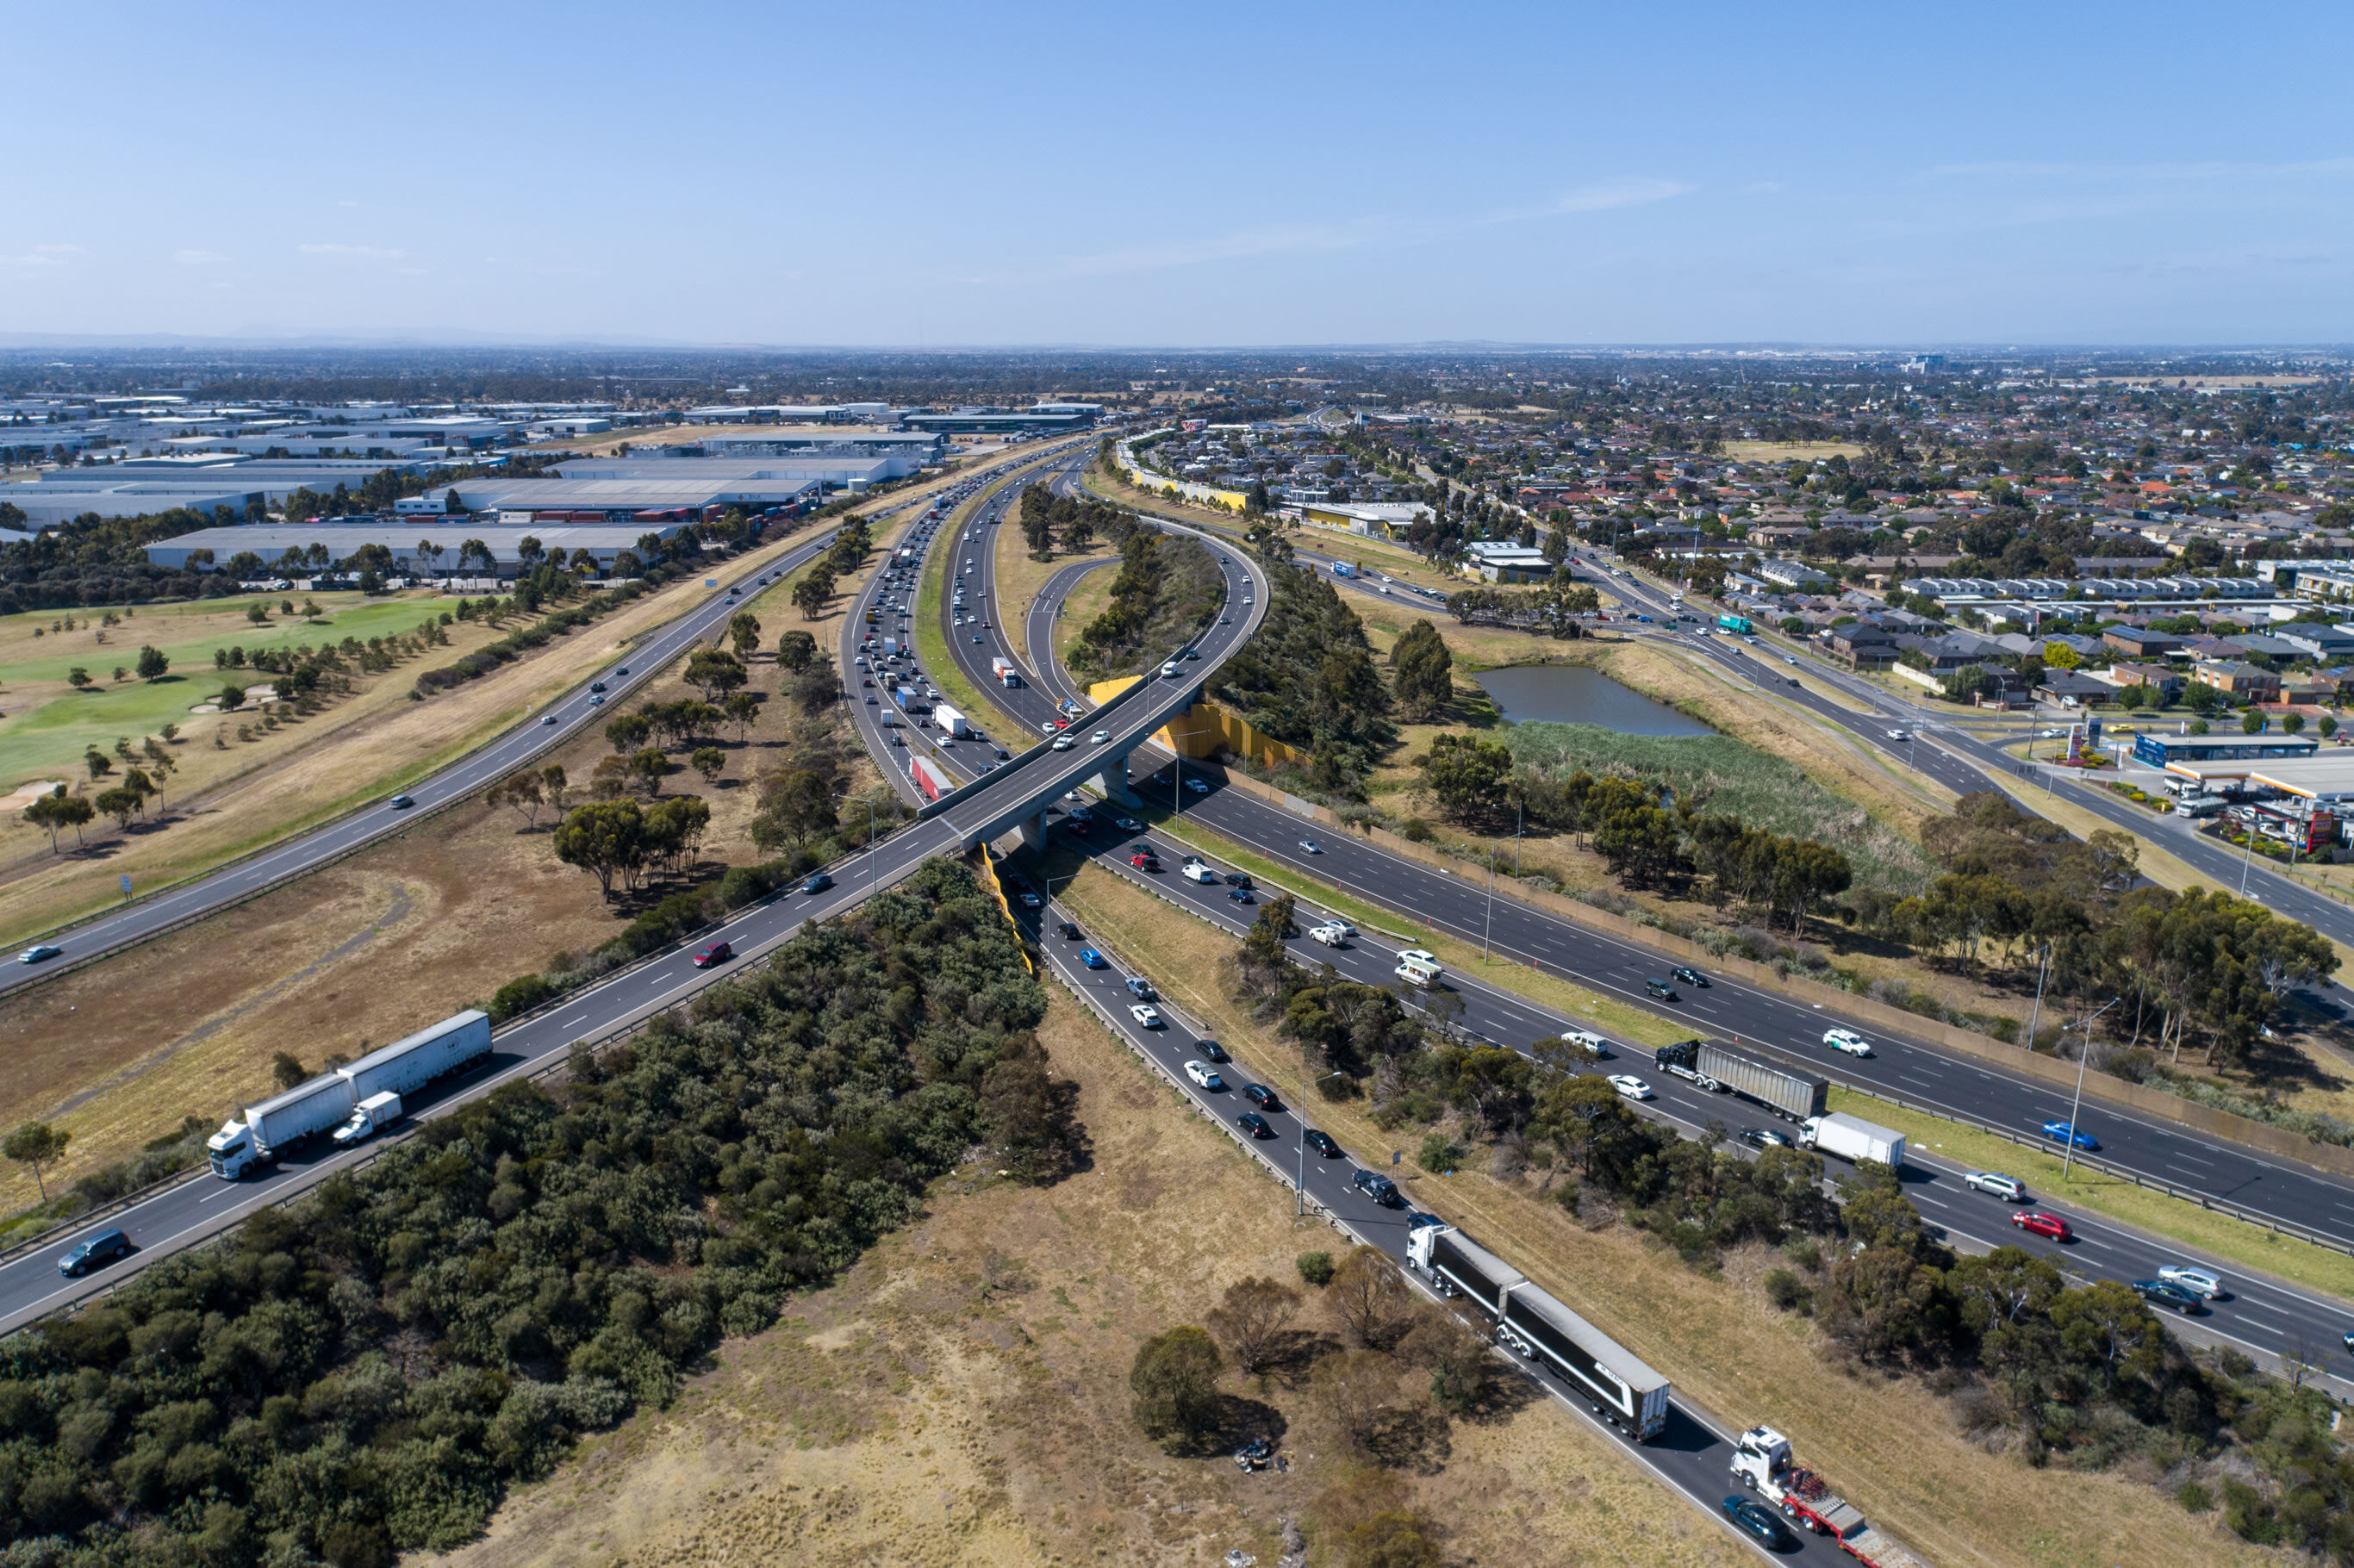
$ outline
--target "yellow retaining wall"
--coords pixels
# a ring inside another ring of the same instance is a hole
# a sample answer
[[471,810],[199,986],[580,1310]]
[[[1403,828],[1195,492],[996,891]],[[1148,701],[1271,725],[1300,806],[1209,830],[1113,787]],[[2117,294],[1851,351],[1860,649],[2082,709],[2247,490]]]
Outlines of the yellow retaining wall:
[[1010,904],[997,873],[994,858],[986,844],[978,847],[974,853],[983,885],[994,897],[1017,940],[1017,950],[1029,971],[1035,977],[1036,970],[1022,940],[1021,927],[1013,915]]
[[[1254,726],[1214,703],[1198,701],[1152,736],[1171,751],[1193,760],[1210,759],[1222,750],[1265,763],[1300,764],[1309,759],[1306,752],[1262,735]],[[1092,683],[1087,690],[1091,701],[1099,706],[1135,685],[1141,677],[1129,676]]]

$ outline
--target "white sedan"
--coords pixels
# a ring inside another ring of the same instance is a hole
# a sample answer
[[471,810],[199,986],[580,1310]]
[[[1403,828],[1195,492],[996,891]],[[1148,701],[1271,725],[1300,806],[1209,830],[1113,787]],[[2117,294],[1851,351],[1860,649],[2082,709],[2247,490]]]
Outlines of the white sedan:
[[1647,1101],[1655,1097],[1651,1087],[1639,1077],[1624,1074],[1608,1075],[1607,1081],[1621,1097],[1633,1100]]
[[1111,732],[1107,729],[1100,729],[1093,733],[1090,743],[1097,745],[1108,744],[1112,738]]
[[1223,1079],[1216,1071],[1205,1063],[1198,1060],[1189,1060],[1183,1065],[1183,1069],[1189,1078],[1201,1087],[1214,1092],[1222,1092],[1225,1087]]
[[1852,1031],[1841,1028],[1835,1028],[1826,1032],[1823,1037],[1823,1044],[1837,1051],[1861,1057],[1872,1057],[1874,1054],[1872,1045],[1865,1038]]
[[1150,1005],[1139,1003],[1129,1008],[1132,1017],[1141,1027],[1148,1029],[1157,1029],[1163,1026],[1162,1020],[1155,1008]]

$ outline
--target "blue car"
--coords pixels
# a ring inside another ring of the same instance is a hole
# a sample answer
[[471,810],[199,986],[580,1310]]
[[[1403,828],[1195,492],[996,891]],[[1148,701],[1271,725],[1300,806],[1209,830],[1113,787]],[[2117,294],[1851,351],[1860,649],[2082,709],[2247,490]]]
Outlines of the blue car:
[[802,885],[803,895],[816,895],[834,886],[833,880],[829,874],[820,872],[810,875]]
[[1107,961],[1098,951],[1090,948],[1081,949],[1079,956],[1080,961],[1089,969],[1100,969],[1107,968]]
[[2067,1121],[2054,1120],[2044,1123],[2041,1130],[2045,1136],[2054,1141],[2072,1143],[2076,1148],[2087,1150],[2097,1150],[2101,1146],[2096,1137],[2089,1132],[2074,1128]]

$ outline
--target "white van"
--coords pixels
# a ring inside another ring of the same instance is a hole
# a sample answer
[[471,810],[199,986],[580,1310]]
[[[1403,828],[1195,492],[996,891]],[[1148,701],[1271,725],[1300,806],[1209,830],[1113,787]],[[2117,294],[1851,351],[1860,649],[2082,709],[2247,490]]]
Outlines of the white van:
[[1421,949],[1405,949],[1398,954],[1399,961],[1394,971],[1398,978],[1413,985],[1426,990],[1437,986],[1444,970],[1433,953]]

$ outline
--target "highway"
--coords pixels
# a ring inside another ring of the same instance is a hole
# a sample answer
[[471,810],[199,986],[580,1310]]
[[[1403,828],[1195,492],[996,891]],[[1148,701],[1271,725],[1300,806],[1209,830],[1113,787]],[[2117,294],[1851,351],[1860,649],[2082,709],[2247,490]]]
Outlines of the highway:
[[[606,715],[588,701],[592,681],[602,680],[610,701],[617,703],[693,644],[722,632],[729,617],[748,599],[757,580],[790,571],[830,546],[835,531],[831,526],[760,567],[748,569],[737,562],[720,567],[711,596],[621,653],[616,663],[457,761],[401,791],[416,803],[402,810],[376,801],[181,885],[67,928],[47,938],[64,948],[64,956],[43,966],[10,965],[0,970],[0,992],[30,984],[326,864],[379,838],[411,827],[419,817],[467,797],[558,746]],[[875,514],[878,520],[917,502],[907,502]]]
[[[1876,1054],[1861,1060],[1829,1050],[1821,1036],[1836,1016],[1722,975],[1703,989],[1677,981],[1680,1001],[1664,1007],[1650,1000],[1643,983],[1669,968],[1655,952],[1547,915],[1511,897],[1489,897],[1484,885],[1410,861],[1225,787],[1221,771],[1186,769],[1182,789],[1168,767],[1136,786],[1149,800],[1220,834],[1308,879],[1405,911],[1469,943],[1491,932],[1495,946],[1628,1005],[1691,1024],[1693,1033],[1889,1097],[2035,1134],[2044,1121],[2068,1118],[2069,1096],[1925,1044],[1869,1030]],[[2089,1099],[2083,1123],[2103,1139],[2102,1160],[2312,1229],[2354,1238],[2354,1184]],[[1921,1150],[1906,1188],[1927,1219],[1964,1246],[2015,1244],[2057,1258],[2087,1277],[2149,1278],[2161,1262],[2200,1261],[2232,1278],[2232,1267],[2062,1204],[2078,1240],[2064,1248],[2010,1226],[2006,1204],[1961,1185],[1959,1169]],[[2354,1393],[2354,1365],[2340,1340],[2354,1324],[2354,1308],[2262,1278],[2249,1278],[2209,1317],[2181,1323],[2185,1337],[2229,1339],[2257,1353],[2319,1364]],[[1206,886],[1178,874],[1175,846],[1133,818],[1104,809],[1076,835],[1065,811],[1052,813],[1055,829],[1108,869],[1237,935],[1247,929],[1257,907],[1235,902],[1225,881]],[[1471,1036],[1513,1048],[1592,1022],[1559,1014],[1472,973],[1447,977],[1467,1008],[1458,1027]],[[1605,1071],[1635,1071],[1652,1084],[1660,1111],[1695,1132],[1712,1118],[1772,1126],[1771,1115],[1653,1071],[1647,1052],[1629,1046]],[[1343,977],[1365,985],[1394,986],[1399,943],[1366,934],[1337,951],[1299,938],[1290,946],[1302,963],[1331,963]],[[994,694],[1025,723],[1052,713],[1056,700],[1079,696],[1065,673],[1051,664],[1021,687]],[[1090,567],[1086,563],[1057,574],[1030,609],[1034,650],[1055,607],[1047,601]],[[1129,863],[1139,842],[1153,844],[1168,869],[1149,874]],[[1302,931],[1321,921],[1302,912]]]

